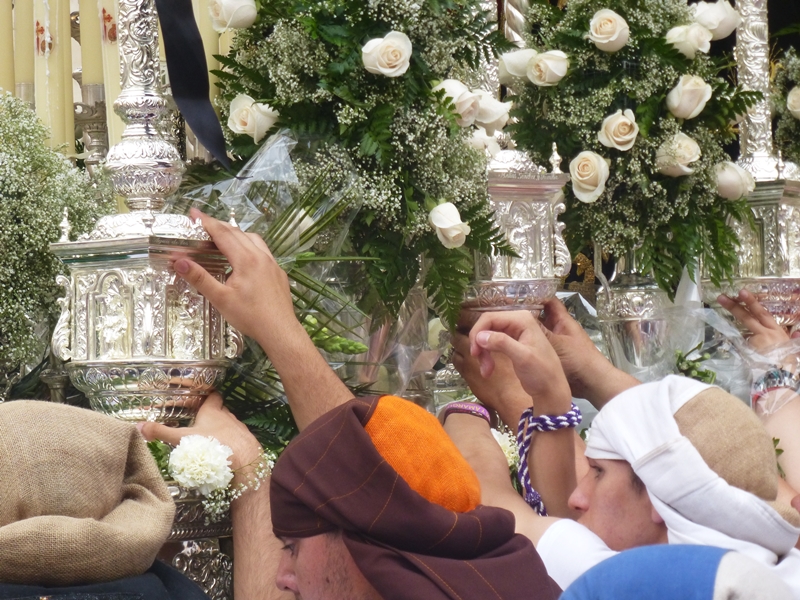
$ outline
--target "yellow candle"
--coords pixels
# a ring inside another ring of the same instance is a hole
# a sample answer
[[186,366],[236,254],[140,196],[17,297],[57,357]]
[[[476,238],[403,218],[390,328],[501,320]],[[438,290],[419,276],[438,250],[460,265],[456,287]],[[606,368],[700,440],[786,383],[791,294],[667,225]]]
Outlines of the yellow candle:
[[34,12],[36,51],[34,59],[35,71],[36,112],[44,124],[49,127],[51,132],[50,143],[51,147],[64,149],[67,154],[74,153],[74,136],[72,116],[73,112],[71,78],[71,44],[69,0],[34,0]]
[[29,84],[34,84],[34,63],[35,41],[34,8],[33,0],[17,0],[14,7],[14,59],[15,79],[16,83]]
[[[0,0],[0,56],[12,57],[14,52],[13,39],[13,23],[12,0]],[[0,63],[0,88],[4,92],[15,93],[15,68],[14,61],[6,59]]]
[[80,0],[79,8],[82,81],[82,85],[103,84],[103,66],[102,61],[101,38],[102,33],[100,11],[96,0]]
[[[208,0],[192,0],[195,18],[199,29],[203,44],[207,65],[209,71],[219,69],[219,62],[212,56],[219,53],[219,34],[214,30],[212,21],[208,6]],[[213,105],[219,90],[216,85],[217,77],[209,73],[210,99]]]
[[102,36],[101,48],[106,105],[108,137],[110,147],[120,142],[125,126],[123,120],[113,111],[113,103],[119,96],[121,90],[120,61],[117,37],[117,22],[118,4],[117,0],[96,0],[101,20]]

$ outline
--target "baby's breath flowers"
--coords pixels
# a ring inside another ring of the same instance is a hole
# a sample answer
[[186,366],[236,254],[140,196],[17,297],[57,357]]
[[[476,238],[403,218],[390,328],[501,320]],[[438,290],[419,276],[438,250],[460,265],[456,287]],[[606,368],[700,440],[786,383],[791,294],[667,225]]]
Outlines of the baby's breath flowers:
[[[719,196],[715,166],[729,159],[722,147],[736,137],[732,122],[757,101],[759,94],[738,90],[720,75],[726,61],[708,56],[713,33],[694,19],[707,9],[694,13],[684,0],[570,0],[562,10],[547,0],[532,0],[528,17],[531,29],[525,41],[537,57],[556,50],[568,56],[570,66],[553,86],[531,85],[519,75],[524,56],[509,55],[504,73],[516,95],[510,130],[519,148],[529,151],[535,163],[546,164],[556,141],[560,155],[570,160],[572,183],[567,192],[566,237],[574,253],[599,243],[605,252],[619,256],[640,244],[644,270],[652,269],[659,284],[670,293],[676,288],[685,265],[693,271],[701,257],[713,281],[730,276],[737,262],[736,237],[730,220],[746,218],[749,209],[741,198],[733,200]],[[733,19],[726,6],[719,5],[719,18]],[[720,36],[731,26],[729,22],[717,30]],[[704,13],[704,22],[709,26],[713,15]],[[536,58],[528,58],[528,69]]]
[[774,107],[777,118],[777,126],[775,132],[775,149],[780,152],[785,160],[800,164],[800,57],[795,49],[790,49],[780,58],[775,69],[776,76],[774,81],[773,92]]
[[55,299],[64,294],[55,283],[56,274],[65,273],[65,268],[49,250],[49,243],[59,241],[59,224],[67,207],[72,228],[72,239],[90,230],[96,218],[112,211],[112,203],[109,198],[102,197],[84,172],[74,168],[64,155],[46,146],[47,131],[28,104],[0,91],[0,368],[4,374],[15,371],[22,365],[40,362],[49,339],[49,332],[59,312]]

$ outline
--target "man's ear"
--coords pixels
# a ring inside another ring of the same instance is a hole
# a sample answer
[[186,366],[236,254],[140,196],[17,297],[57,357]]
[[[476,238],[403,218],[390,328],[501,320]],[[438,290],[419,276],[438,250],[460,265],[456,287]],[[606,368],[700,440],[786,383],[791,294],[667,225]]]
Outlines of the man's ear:
[[665,522],[664,520],[654,507],[651,506],[651,520],[656,524],[664,524]]

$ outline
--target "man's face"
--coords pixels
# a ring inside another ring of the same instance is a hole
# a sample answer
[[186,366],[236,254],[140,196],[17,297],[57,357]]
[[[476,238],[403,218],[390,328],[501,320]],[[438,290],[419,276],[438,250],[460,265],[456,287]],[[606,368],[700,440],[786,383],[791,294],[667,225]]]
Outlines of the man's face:
[[298,600],[382,600],[377,592],[369,583],[357,567],[343,541],[341,532],[318,535],[307,538],[282,538],[284,546],[276,577],[276,584],[279,589],[293,593]]
[[613,550],[619,551],[639,546],[667,542],[667,531],[664,523],[653,508],[646,490],[637,488],[633,482],[634,473],[628,462],[619,460],[602,460],[588,459],[589,471],[581,480],[569,499],[569,507],[580,512],[578,521],[597,535]]

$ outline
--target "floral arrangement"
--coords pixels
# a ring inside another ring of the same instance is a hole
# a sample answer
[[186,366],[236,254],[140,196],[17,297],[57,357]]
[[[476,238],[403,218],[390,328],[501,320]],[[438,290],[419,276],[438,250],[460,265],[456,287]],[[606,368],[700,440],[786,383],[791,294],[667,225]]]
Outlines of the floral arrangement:
[[795,49],[791,48],[783,54],[777,65],[773,88],[774,109],[777,122],[775,133],[775,141],[776,149],[780,150],[784,159],[800,164],[800,59]]
[[56,275],[66,272],[63,265],[49,250],[49,244],[60,240],[59,224],[63,217],[64,208],[68,209],[73,238],[90,230],[96,218],[113,211],[110,199],[100,197],[85,174],[77,169],[60,153],[49,148],[45,143],[49,134],[28,104],[7,94],[0,95],[0,370],[0,376],[17,371],[21,366],[41,361],[49,339],[49,333],[59,313],[56,299],[60,294],[55,282]]
[[716,282],[732,274],[738,241],[728,219],[749,219],[744,196],[755,187],[752,177],[729,160],[722,147],[736,136],[735,122],[760,96],[755,92],[744,92],[719,76],[727,64],[707,56],[712,41],[729,36],[739,23],[739,16],[727,0],[688,6],[684,0],[570,0],[563,10],[545,0],[533,0],[528,16],[527,48],[501,56],[500,73],[504,82],[516,92],[511,131],[517,144],[530,153],[534,161],[544,165],[555,141],[561,154],[569,158],[572,183],[567,192],[566,235],[575,254],[597,241],[603,250],[618,256],[639,246],[645,272],[652,271],[660,286],[672,294],[686,265],[693,274],[701,257],[712,280]]
[[229,458],[234,452],[214,438],[197,435],[185,435],[174,449],[159,441],[148,442],[148,446],[165,480],[176,483],[185,489],[197,491],[203,497],[202,504],[205,510],[207,523],[219,521],[229,509],[231,502],[250,489],[259,489],[261,483],[271,472],[278,455],[271,451],[263,451],[254,462],[239,470],[248,472],[244,481],[231,485],[234,475]]
[[315,149],[323,158],[344,148],[359,176],[364,203],[350,231],[351,252],[366,258],[366,278],[376,299],[395,314],[424,267],[426,289],[437,311],[454,322],[472,271],[472,252],[509,254],[511,250],[493,224],[487,196],[485,153],[469,144],[478,126],[491,133],[507,124],[510,105],[464,84],[485,59],[508,46],[477,0],[340,0],[278,0],[260,3],[254,25],[238,31],[229,56],[220,58],[225,70],[218,72],[232,153],[244,159],[252,154],[268,132],[283,126],[302,138],[315,137]]

